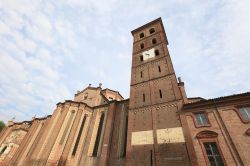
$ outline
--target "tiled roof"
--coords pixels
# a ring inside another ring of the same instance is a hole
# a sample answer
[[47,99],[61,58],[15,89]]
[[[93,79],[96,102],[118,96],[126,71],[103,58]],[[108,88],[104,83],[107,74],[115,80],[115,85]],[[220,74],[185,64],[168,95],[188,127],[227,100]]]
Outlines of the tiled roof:
[[250,95],[250,92],[246,92],[244,93],[235,94],[231,95],[225,96],[215,98],[207,99],[200,102],[212,101],[210,100],[212,100],[216,101],[221,100],[228,98],[235,97],[246,96]]
[[236,99],[248,97],[250,98],[250,92],[246,92],[244,93],[234,94],[232,95],[224,96],[216,98],[214,98],[203,100],[197,102],[184,104],[183,110],[184,109],[186,109],[191,108],[204,106],[209,104],[220,103],[232,101],[236,100]]

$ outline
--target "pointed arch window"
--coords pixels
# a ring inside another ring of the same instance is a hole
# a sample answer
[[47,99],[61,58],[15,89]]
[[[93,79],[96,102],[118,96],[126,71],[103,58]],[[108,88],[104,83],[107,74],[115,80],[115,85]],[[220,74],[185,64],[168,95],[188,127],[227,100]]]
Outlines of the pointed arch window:
[[79,143],[82,133],[82,131],[83,131],[86,119],[86,115],[84,115],[80,128],[77,138],[76,143],[75,141],[75,145],[72,153],[73,157],[76,153]]
[[105,115],[103,111],[101,114],[101,115],[99,124],[97,132],[97,134],[96,138],[93,152],[93,156],[96,157],[98,153],[99,146],[101,138],[102,131],[104,122],[104,115]]

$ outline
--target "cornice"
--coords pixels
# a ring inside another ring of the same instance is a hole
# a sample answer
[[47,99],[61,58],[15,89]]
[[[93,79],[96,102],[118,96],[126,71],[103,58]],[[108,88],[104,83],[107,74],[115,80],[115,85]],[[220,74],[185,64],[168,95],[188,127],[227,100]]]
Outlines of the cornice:
[[216,98],[205,100],[203,100],[193,103],[184,104],[182,111],[187,111],[191,109],[209,107],[214,106],[216,103],[216,106],[221,106],[235,104],[239,103],[239,104],[243,102],[249,102],[250,100],[250,92],[245,92],[247,93],[236,94],[228,96],[224,96],[222,97]]

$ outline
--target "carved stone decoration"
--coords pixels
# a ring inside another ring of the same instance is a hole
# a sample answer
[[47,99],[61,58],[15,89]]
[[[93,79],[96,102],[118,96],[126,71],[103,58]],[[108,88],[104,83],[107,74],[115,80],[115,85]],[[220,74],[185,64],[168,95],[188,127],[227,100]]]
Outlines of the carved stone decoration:
[[218,135],[219,134],[213,131],[205,130],[200,132],[196,135],[196,138],[200,139],[203,138],[216,138]]
[[249,136],[250,136],[250,128],[246,130],[245,134]]

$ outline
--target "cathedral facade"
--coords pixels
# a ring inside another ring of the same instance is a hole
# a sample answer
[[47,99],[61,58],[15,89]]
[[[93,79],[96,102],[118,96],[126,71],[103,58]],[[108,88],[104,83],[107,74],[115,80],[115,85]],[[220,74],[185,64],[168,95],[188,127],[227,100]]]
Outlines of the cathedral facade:
[[109,89],[104,89],[100,86],[94,87],[90,85],[83,90],[76,93],[74,99],[58,103],[52,115],[41,118],[34,118],[29,121],[17,122],[9,121],[7,125],[0,133],[0,165],[18,165],[51,166],[61,165],[76,166],[80,165],[89,166],[167,166],[209,165],[214,166],[239,165],[250,165],[250,93],[239,94],[211,99],[204,99],[200,97],[189,98],[186,94],[184,84],[179,77],[177,80],[168,49],[168,41],[161,18],[158,18],[132,31],[133,41],[130,93],[130,99],[124,99],[119,92]]

